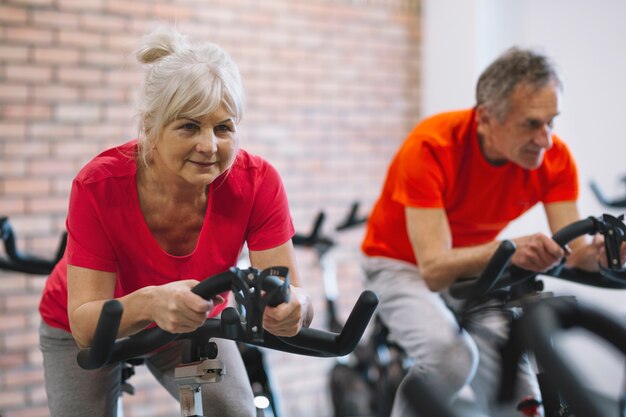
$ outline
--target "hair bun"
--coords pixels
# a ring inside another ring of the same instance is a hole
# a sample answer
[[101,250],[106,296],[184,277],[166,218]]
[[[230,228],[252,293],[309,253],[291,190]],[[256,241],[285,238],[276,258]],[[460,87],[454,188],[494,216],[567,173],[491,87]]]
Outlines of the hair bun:
[[139,47],[136,51],[136,57],[139,62],[146,64],[152,63],[164,57],[172,54],[180,50],[188,44],[187,38],[172,28],[165,26],[160,26],[148,34],[143,37]]

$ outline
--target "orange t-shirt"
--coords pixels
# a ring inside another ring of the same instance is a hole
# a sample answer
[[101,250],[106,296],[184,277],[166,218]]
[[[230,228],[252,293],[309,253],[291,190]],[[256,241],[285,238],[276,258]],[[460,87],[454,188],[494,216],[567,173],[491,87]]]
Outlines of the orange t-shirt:
[[369,218],[367,231],[361,248],[367,256],[383,256],[417,264],[406,230],[405,206],[427,208],[445,208],[451,231],[453,247],[474,246],[492,241],[508,224],[539,202],[575,201],[578,197],[578,185],[576,165],[566,145],[553,134],[553,146],[546,151],[542,165],[535,170],[528,170],[510,162],[497,166],[488,163],[481,152],[474,119],[475,112],[471,109],[439,114],[424,120],[413,130],[395,156],[389,168],[382,192]]

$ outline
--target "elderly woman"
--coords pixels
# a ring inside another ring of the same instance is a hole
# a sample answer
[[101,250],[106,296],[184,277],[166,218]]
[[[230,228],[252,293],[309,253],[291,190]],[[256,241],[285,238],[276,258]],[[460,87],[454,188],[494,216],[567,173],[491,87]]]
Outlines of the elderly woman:
[[[140,138],[100,153],[83,168],[73,181],[66,226],[69,233],[67,251],[47,281],[40,305],[42,320],[40,335],[51,416],[114,416],[120,388],[120,364],[93,371],[80,370],[75,360],[78,349],[90,345],[102,304],[113,297],[123,303],[124,311],[118,337],[134,334],[153,323],[169,332],[181,333],[195,331],[208,317],[219,314],[226,305],[221,298],[208,302],[190,291],[199,281],[234,266],[245,242],[248,246],[251,265],[260,269],[274,265],[288,266],[293,286],[291,302],[265,309],[264,328],[277,336],[292,336],[313,319],[309,296],[300,288],[291,239],[294,232],[285,191],[278,173],[268,162],[238,147],[237,126],[243,111],[243,94],[239,71],[229,56],[215,44],[193,44],[172,28],[160,28],[143,38],[135,56],[148,67],[139,102]],[[208,416],[255,416],[252,392],[243,364],[234,341],[217,341],[228,375],[220,384],[211,384],[203,390],[203,404]],[[181,360],[181,344],[176,342],[147,359],[147,367],[174,397],[178,397],[172,370]]]

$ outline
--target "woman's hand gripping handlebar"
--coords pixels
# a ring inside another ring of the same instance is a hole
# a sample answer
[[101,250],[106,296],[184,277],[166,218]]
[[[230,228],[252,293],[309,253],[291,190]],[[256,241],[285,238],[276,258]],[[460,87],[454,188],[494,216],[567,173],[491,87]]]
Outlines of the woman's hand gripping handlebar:
[[289,281],[287,267],[274,267],[259,271],[253,268],[243,269],[234,268],[204,280],[192,290],[207,300],[229,289],[234,292],[236,301],[246,307],[246,317],[243,323],[237,311],[232,307],[224,310],[220,319],[209,319],[193,333],[173,334],[156,327],[146,329],[129,337],[115,339],[123,311],[121,304],[116,299],[105,302],[96,330],[93,347],[79,350],[77,359],[80,366],[85,369],[95,369],[110,363],[118,362],[146,354],[174,340],[201,338],[223,338],[302,355],[324,357],[342,356],[351,352],[359,341],[378,303],[377,295],[369,291],[363,291],[341,333],[333,333],[304,327],[295,337],[278,337],[262,331],[262,316],[264,305],[277,305],[288,300]]
[[[620,252],[621,245],[626,239],[626,227],[623,222],[623,216],[617,217],[606,214],[597,218],[591,217],[573,223],[563,228],[554,234],[552,239],[564,249],[570,241],[587,234],[592,235],[598,233],[603,234],[607,263],[606,267],[600,266],[600,273],[587,272],[577,268],[565,267],[563,262],[557,267],[542,274],[570,281],[592,286],[605,288],[626,289],[626,271],[623,267]],[[510,240],[505,240],[500,245],[479,277],[459,280],[451,286],[450,293],[453,297],[461,299],[474,298],[484,296],[495,290],[519,284],[535,277],[538,273],[525,270],[509,264],[515,250],[515,245]]]

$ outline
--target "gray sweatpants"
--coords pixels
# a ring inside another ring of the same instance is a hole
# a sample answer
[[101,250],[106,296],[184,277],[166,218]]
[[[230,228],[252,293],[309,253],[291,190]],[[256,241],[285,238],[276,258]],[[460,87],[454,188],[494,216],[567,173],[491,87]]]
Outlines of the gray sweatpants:
[[[78,366],[76,359],[78,349],[71,334],[63,330],[42,323],[40,327],[40,347],[43,354],[46,390],[51,417],[115,417],[117,413],[117,399],[120,393],[121,364],[112,365],[96,370],[84,370]],[[251,388],[244,365],[234,341],[214,339],[218,346],[218,359],[224,363],[226,374],[220,382],[205,384],[202,388],[204,415],[208,417],[252,417],[256,415]],[[149,370],[174,398],[178,399],[178,388],[174,380],[174,367],[182,361],[182,343],[177,342],[150,356],[145,362]]]
[[[415,265],[401,261],[382,257],[366,257],[363,262],[364,271],[367,278],[366,287],[379,295],[380,301],[377,313],[390,332],[390,338],[399,344],[415,362],[408,373],[418,375],[453,404],[460,390],[468,384],[473,392],[475,406],[483,413],[490,416],[522,416],[516,409],[517,403],[526,396],[541,399],[535,374],[526,355],[519,366],[519,379],[514,404],[497,405],[496,398],[500,380],[500,360],[499,347],[506,340],[511,319],[515,313],[503,307],[501,302],[496,300],[473,307],[464,313],[463,328],[459,325],[453,312],[463,308],[463,303],[453,299],[445,293],[436,293],[429,290]],[[415,416],[399,389],[395,399],[392,417]]]

